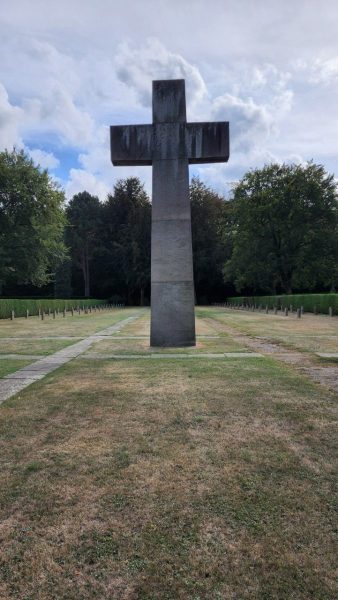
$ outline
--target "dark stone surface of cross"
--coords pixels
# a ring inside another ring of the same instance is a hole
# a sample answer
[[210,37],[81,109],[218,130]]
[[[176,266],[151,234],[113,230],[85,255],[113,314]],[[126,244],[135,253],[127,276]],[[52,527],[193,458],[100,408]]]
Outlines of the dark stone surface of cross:
[[[125,166],[152,165],[154,158],[187,158],[190,164],[197,164],[217,162],[226,162],[229,157],[229,123],[224,121],[208,122],[186,122],[185,91],[184,80],[153,81],[153,124],[141,125],[129,125],[111,126],[111,158],[114,166]],[[178,146],[173,147],[173,141],[178,142]],[[174,152],[176,156],[170,156]]]
[[189,178],[188,165],[227,161],[229,157],[229,122],[186,122],[185,80],[161,80],[153,82],[153,124],[145,125],[124,125],[111,127],[111,156],[113,164],[117,166],[153,165],[151,287],[151,345],[164,347],[187,346],[195,345],[194,289],[191,232],[191,214],[189,196]]

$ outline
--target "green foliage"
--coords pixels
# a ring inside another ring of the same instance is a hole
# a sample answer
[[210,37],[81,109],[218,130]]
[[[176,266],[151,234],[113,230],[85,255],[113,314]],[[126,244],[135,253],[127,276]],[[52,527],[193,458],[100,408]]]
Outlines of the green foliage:
[[59,265],[55,272],[54,283],[54,298],[71,298],[73,294],[72,295],[71,277],[71,273],[72,261],[69,259]]
[[198,301],[203,303],[222,289],[222,271],[225,261],[230,258],[231,250],[232,206],[223,198],[206,186],[197,178],[193,178],[190,187],[193,250],[195,291]]
[[90,299],[50,299],[46,298],[32,299],[0,299],[0,319],[10,318],[13,309],[16,317],[21,317],[26,316],[26,311],[28,310],[31,316],[39,314],[39,309],[44,312],[48,312],[48,309],[55,310],[59,310],[75,308],[79,306],[81,307],[98,306],[106,303],[106,300]]
[[144,293],[150,282],[150,251],[151,229],[151,204],[142,184],[137,177],[118,180],[115,186],[113,195],[109,195],[104,206],[104,226],[102,232],[102,240],[105,250],[104,262],[105,266],[105,272],[109,272],[114,279],[115,285],[115,292],[126,296],[128,303],[139,302],[143,304]]
[[31,283],[36,286],[43,286],[51,280],[53,272],[58,265],[66,257],[66,250],[62,237],[65,224],[65,219],[63,210],[64,194],[50,177],[47,171],[41,171],[23,151],[17,152],[11,152],[5,151],[0,153],[0,281],[2,285],[8,282],[23,284]]
[[238,290],[248,287],[257,290],[265,290],[273,292],[279,289],[289,293],[295,288],[314,289],[318,286],[333,286],[338,276],[337,195],[333,175],[328,175],[322,166],[309,163],[305,166],[273,164],[248,172],[236,188],[233,202],[235,226],[233,237],[234,244],[232,257],[225,265],[224,274],[227,281],[234,281]]
[[71,257],[74,265],[80,268],[83,276],[84,288],[84,296],[90,297],[90,278],[91,273],[90,264],[95,254],[98,250],[100,237],[100,229],[103,213],[102,205],[97,197],[89,194],[85,191],[75,195],[69,203],[66,212],[68,223],[66,231],[66,242],[70,247]]
[[[50,178],[47,171],[42,171],[22,152],[0,152],[0,294],[36,296],[37,290],[28,286],[44,286],[54,280],[54,296],[65,298],[72,295],[111,297],[122,303],[137,304],[147,302],[150,296],[151,205],[140,179],[133,177],[119,180],[104,203],[85,191],[75,195],[64,211],[64,196]],[[236,188],[233,200],[227,201],[194,177],[190,186],[195,289],[198,303],[208,303],[234,293],[235,288],[251,293],[291,293],[293,289],[308,290],[334,289],[338,278],[338,217],[336,187],[333,177],[325,172],[322,166],[310,163],[306,166],[274,164],[248,172]],[[45,286],[39,293],[48,297],[53,290]]]
[[272,308],[274,307],[283,308],[292,306],[294,310],[303,307],[305,312],[316,312],[324,314],[328,314],[330,306],[332,308],[334,313],[338,314],[338,293],[328,293],[326,294],[296,294],[284,295],[262,296],[245,296],[228,298],[228,301],[234,304],[239,305],[246,304]]

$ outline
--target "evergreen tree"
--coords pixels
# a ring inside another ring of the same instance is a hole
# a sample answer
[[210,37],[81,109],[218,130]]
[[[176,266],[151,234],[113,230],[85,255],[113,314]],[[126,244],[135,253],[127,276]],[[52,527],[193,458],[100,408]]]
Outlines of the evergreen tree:
[[98,250],[100,237],[100,231],[102,215],[102,206],[98,198],[85,191],[74,195],[67,208],[66,213],[68,219],[68,223],[66,235],[66,240],[69,246],[73,265],[81,270],[83,282],[83,292],[85,297],[89,297],[91,292],[91,263],[95,254]]
[[226,291],[223,279],[222,272],[225,261],[231,256],[231,205],[219,195],[205,185],[197,178],[193,178],[190,187],[191,212],[192,220],[193,257],[194,265],[194,279],[196,296],[199,303],[205,303],[223,297]]
[[104,206],[104,237],[106,271],[111,274],[113,285],[108,286],[111,294],[121,294],[129,304],[138,303],[144,304],[145,293],[149,293],[150,275],[150,250],[151,228],[151,204],[142,184],[137,177],[132,177],[120,180],[116,183],[113,194],[109,195]]

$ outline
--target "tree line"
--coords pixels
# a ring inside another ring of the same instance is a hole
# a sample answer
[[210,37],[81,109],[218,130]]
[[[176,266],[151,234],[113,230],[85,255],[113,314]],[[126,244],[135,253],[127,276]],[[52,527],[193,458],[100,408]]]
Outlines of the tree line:
[[[128,304],[147,304],[150,300],[151,202],[140,180],[134,177],[119,180],[104,202],[86,191],[76,194],[67,204],[63,192],[46,170],[42,170],[23,152],[0,152],[0,295],[9,296],[101,297]],[[287,293],[294,291],[328,291],[336,288],[338,277],[338,220],[337,187],[333,175],[328,174],[322,166],[311,162],[306,165],[287,165],[273,164],[247,172],[234,188],[231,198],[226,200],[196,178],[192,179],[190,190],[196,299],[198,303],[216,302],[234,294]]]
[[[147,304],[150,300],[151,204],[142,184],[138,178],[130,177],[117,181],[112,194],[108,194],[106,202],[100,202],[98,198],[85,191],[75,195],[70,201],[65,210],[68,224],[65,230],[65,244],[70,250],[70,278],[78,294],[82,292],[87,297],[91,295],[110,298],[115,302],[125,302],[129,304]],[[228,206],[223,199],[195,178],[190,185],[195,272],[195,284],[197,300],[206,302],[211,301],[213,297],[222,298],[226,290],[222,272],[227,255],[226,246],[223,242],[222,233],[225,229],[228,216]],[[64,277],[68,265],[63,264],[59,274]],[[59,286],[62,282],[58,276],[55,281]]]

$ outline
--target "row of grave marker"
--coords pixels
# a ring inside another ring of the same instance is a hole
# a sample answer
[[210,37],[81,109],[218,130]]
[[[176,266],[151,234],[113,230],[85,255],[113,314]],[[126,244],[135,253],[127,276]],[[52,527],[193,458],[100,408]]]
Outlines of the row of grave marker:
[[[50,317],[51,316],[55,319],[58,315],[62,314],[63,317],[66,317],[67,313],[70,313],[73,317],[75,313],[79,315],[82,313],[85,314],[90,314],[93,312],[100,312],[104,310],[112,310],[118,308],[124,308],[125,304],[109,304],[105,305],[83,306],[79,306],[68,308],[64,308],[61,312],[59,308],[53,310],[49,308],[47,312],[43,310],[39,309],[37,317],[43,321],[46,316]],[[15,320],[15,312],[13,309],[11,312],[11,320]],[[25,318],[29,318],[29,311],[27,308]]]
[[[246,310],[254,312],[256,311],[260,312],[264,311],[268,315],[271,309],[274,315],[280,314],[284,316],[295,313],[296,317],[299,318],[304,314],[304,310],[303,306],[294,310],[293,306],[291,305],[288,307],[281,307],[280,309],[276,306],[270,308],[267,304],[264,308],[262,305],[251,304],[253,305],[245,304],[239,304],[241,305],[230,303],[217,303],[212,306],[235,309],[236,310]],[[331,318],[333,315],[333,308],[329,307],[328,314]],[[316,305],[313,310],[313,314],[317,314]]]

